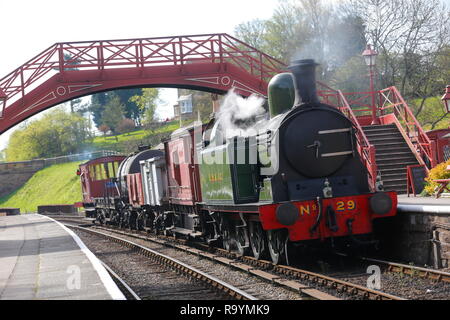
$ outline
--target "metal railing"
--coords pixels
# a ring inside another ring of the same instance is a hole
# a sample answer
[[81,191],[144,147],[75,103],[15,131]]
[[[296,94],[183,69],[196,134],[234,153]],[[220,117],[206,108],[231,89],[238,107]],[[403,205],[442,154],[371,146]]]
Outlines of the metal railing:
[[375,147],[370,143],[361,126],[354,112],[344,94],[340,90],[336,90],[318,81],[319,87],[318,93],[323,102],[334,106],[346,115],[353,123],[356,130],[357,148],[363,163],[367,169],[370,188],[375,191],[376,179],[377,175],[376,152]]
[[46,167],[51,165],[69,162],[88,160],[97,158],[102,157],[111,156],[119,154],[119,153],[115,151],[105,150],[100,150],[102,151],[97,151],[81,153],[49,158],[37,159],[23,161],[13,162],[0,162],[0,167],[4,167],[6,168],[10,167],[14,167],[15,164],[23,166],[31,166],[35,163],[37,163],[43,167]]
[[[124,68],[142,68],[152,66],[181,66],[193,63],[211,62],[219,64],[219,69],[223,70],[227,64],[232,64],[248,72],[254,77],[266,83],[274,74],[286,69],[284,63],[262,52],[227,34],[205,34],[203,35],[194,35],[133,39],[92,41],[57,43],[51,46],[0,80],[0,88],[7,97],[5,108],[21,98],[52,76],[58,73],[63,77],[65,72],[77,70],[102,70]],[[0,119],[3,114],[3,107],[0,111]]]
[[414,152],[420,156],[419,162],[424,162],[428,168],[432,168],[437,165],[437,158],[435,142],[430,140],[411,110],[395,86],[393,86],[379,91],[378,93],[380,117],[384,122],[389,121],[389,117],[386,116],[392,113],[395,117],[394,122],[399,125],[400,125],[403,132],[415,149]]

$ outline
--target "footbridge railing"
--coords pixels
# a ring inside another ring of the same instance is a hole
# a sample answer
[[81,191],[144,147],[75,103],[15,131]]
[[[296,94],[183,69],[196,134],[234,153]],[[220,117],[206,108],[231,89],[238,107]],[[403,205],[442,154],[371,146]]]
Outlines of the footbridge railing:
[[408,144],[413,146],[412,151],[414,152],[420,164],[424,164],[430,169],[437,165],[437,158],[435,141],[432,141],[427,135],[415,117],[412,111],[401,95],[396,87],[393,86],[379,91],[378,96],[379,101],[380,119],[383,124],[395,123],[403,135],[406,139]]
[[347,116],[353,123],[356,130],[356,134],[358,151],[365,166],[368,172],[368,178],[371,189],[375,190],[377,174],[376,153],[375,147],[370,143],[361,126],[355,114],[343,93],[339,90],[336,90],[318,81],[319,88],[318,92],[323,102],[335,106]]
[[[57,74],[64,78],[64,73],[74,71],[103,71],[106,78],[109,70],[120,68],[133,68],[142,69],[146,67],[182,66],[194,63],[218,63],[218,73],[229,64],[233,65],[248,72],[253,79],[258,79],[265,84],[275,74],[285,69],[285,65],[281,62],[237,39],[227,34],[205,34],[203,35],[194,35],[114,40],[89,41],[56,43],[40,53],[4,77],[0,79],[0,98],[6,98],[6,104],[0,104],[0,119],[4,113],[4,109],[20,99],[51,77]],[[227,77],[221,81],[228,81]],[[60,95],[64,88],[60,88]]]

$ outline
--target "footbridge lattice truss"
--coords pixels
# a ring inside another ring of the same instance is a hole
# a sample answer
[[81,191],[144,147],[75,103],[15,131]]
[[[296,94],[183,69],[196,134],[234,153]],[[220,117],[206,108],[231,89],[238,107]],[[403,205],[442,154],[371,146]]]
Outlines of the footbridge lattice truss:
[[218,93],[223,93],[233,88],[239,93],[246,96],[255,93],[266,95],[268,81],[275,74],[285,69],[285,64],[227,34],[207,34],[201,35],[164,37],[136,39],[91,41],[59,43],[54,44],[0,80],[0,134],[26,119],[46,109],[71,99],[117,88],[138,87],[172,87],[196,89]]

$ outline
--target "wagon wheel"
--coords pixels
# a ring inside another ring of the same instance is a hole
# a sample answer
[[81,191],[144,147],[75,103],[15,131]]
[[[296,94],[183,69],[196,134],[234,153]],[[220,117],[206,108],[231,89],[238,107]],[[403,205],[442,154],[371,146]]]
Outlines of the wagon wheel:
[[125,228],[125,217],[123,216],[124,215],[119,213],[118,217],[117,218],[117,223],[119,226],[119,228]]
[[139,231],[144,229],[145,221],[145,217],[143,213],[141,212],[137,214],[136,219],[136,230],[138,230]]
[[253,254],[256,259],[262,259],[266,257],[267,255],[267,241],[265,232],[262,228],[261,224],[258,222],[251,222],[250,225],[250,243]]
[[230,251],[232,247],[232,238],[230,224],[228,220],[223,217],[223,215],[220,215],[220,219],[219,228],[222,239],[222,244],[224,249]]
[[129,216],[128,212],[124,210],[120,213],[119,219],[120,223],[119,224],[120,228],[126,228],[128,226],[127,224]]
[[269,230],[267,234],[268,236],[268,247],[271,258],[273,263],[276,264],[280,264],[284,262],[285,260],[285,245],[287,237],[285,230]]
[[247,226],[237,225],[236,224],[235,230],[236,238],[235,240],[237,248],[238,254],[241,256],[248,254],[249,248],[250,247],[249,242],[249,238]]
[[104,225],[105,223],[106,216],[104,210],[100,210],[100,211],[97,216],[97,219],[100,224],[100,225]]
[[130,211],[128,214],[128,226],[129,230],[131,230],[136,229],[137,215],[135,211]]

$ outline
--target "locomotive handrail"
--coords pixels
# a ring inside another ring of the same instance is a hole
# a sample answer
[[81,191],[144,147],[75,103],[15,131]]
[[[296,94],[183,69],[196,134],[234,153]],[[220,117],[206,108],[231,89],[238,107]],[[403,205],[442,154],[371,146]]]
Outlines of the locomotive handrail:
[[142,68],[152,66],[182,66],[194,63],[210,62],[217,63],[220,70],[225,69],[227,64],[235,65],[251,74],[254,78],[260,79],[262,88],[274,73],[282,72],[286,67],[284,63],[262,52],[227,34],[211,34],[176,36],[133,39],[85,41],[79,42],[67,42],[57,43],[49,47],[4,77],[0,79],[0,89],[7,98],[6,105],[0,106],[0,118],[2,118],[4,109],[20,99],[24,99],[26,94],[57,73],[63,78],[66,71],[84,70],[99,71],[121,68]]
[[382,115],[381,118],[386,115],[386,111],[392,110],[403,130],[421,157],[423,157],[428,167],[431,168],[435,166],[437,160],[435,147],[433,141],[431,141],[415,117],[413,113],[395,86],[392,86],[379,91],[380,111]]

